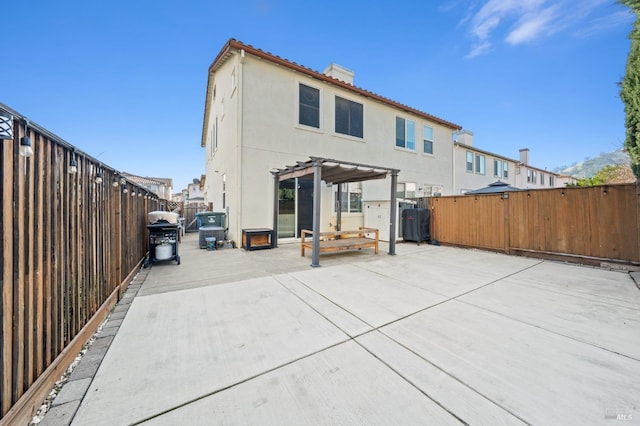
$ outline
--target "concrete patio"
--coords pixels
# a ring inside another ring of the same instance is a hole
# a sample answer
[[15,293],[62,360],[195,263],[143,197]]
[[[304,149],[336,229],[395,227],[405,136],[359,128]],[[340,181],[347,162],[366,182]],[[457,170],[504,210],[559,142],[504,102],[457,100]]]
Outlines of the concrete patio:
[[106,425],[313,424],[564,424],[610,424],[616,419],[640,424],[640,291],[628,273],[441,246],[398,244],[396,257],[367,250],[320,256],[321,268],[310,268],[310,256],[300,257],[298,244],[281,244],[278,249],[247,252],[241,249],[199,250],[196,235],[190,233],[180,245],[181,264],[158,264],[143,272],[126,299],[127,310],[117,308],[40,424]]

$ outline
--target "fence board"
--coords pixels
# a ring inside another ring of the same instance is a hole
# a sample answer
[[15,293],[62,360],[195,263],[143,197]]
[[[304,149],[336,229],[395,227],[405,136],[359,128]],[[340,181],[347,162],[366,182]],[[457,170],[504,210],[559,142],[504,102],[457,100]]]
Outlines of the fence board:
[[[11,406],[13,398],[12,385],[14,380],[13,371],[13,323],[12,319],[14,314],[13,309],[13,213],[12,204],[3,202],[0,208],[3,214],[0,219],[1,227],[2,249],[0,253],[1,259],[2,275],[0,279],[2,294],[1,315],[2,327],[2,346],[0,354],[1,358],[2,386],[0,394],[1,398],[0,405],[3,413],[7,412]],[[6,142],[0,145],[2,171],[13,170],[13,145]],[[3,200],[13,200],[13,173],[3,173],[0,182]]]

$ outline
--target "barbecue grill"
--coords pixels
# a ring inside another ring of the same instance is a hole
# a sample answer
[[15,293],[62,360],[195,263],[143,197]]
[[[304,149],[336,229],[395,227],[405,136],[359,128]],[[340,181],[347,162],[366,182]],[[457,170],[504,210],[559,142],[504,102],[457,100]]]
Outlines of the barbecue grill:
[[180,262],[180,257],[178,253],[179,223],[170,223],[164,220],[160,220],[147,226],[149,233],[149,250],[148,255],[144,263],[145,268],[156,262],[169,261],[176,261],[179,266]]

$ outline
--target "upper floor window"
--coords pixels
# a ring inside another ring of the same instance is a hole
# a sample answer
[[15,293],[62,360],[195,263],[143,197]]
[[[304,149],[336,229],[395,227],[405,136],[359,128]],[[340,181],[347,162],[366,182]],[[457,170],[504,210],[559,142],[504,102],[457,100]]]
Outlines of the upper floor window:
[[320,91],[317,89],[300,83],[299,88],[299,124],[319,128],[320,126]]
[[335,132],[361,138],[363,138],[363,105],[337,96],[335,98]]
[[545,176],[542,172],[540,175],[540,184],[543,185],[544,185],[544,178]]
[[423,152],[427,154],[433,154],[433,128],[432,128],[428,126],[423,126]]
[[532,182],[531,171],[532,170],[527,169],[527,182],[530,183]]
[[505,161],[503,163],[503,178],[508,179],[509,175],[509,168],[508,163],[509,162]]
[[533,184],[537,184],[537,173],[536,171],[532,171],[531,176],[531,181]]
[[494,159],[494,177],[498,177],[498,178],[502,177],[502,170],[503,164],[502,160]]
[[550,175],[549,178],[549,185],[550,187],[554,187],[555,186],[554,177],[555,176]]
[[476,154],[475,159],[475,163],[476,167],[475,169],[476,173],[485,175],[485,157],[484,155]]
[[411,150],[415,150],[415,122],[400,117],[396,117],[396,146],[401,148],[405,148]]
[[472,173],[473,171],[474,158],[474,154],[472,152],[468,151],[466,153],[466,171]]

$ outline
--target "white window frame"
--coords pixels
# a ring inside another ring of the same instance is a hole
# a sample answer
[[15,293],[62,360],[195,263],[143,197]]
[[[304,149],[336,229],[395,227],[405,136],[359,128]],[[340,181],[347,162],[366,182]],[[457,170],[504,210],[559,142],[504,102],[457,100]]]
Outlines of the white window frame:
[[424,198],[425,197],[437,197],[442,196],[443,191],[443,187],[444,186],[435,184],[425,183],[422,190]]
[[493,176],[496,177],[500,178],[502,177],[503,161],[498,159],[494,158]]
[[[296,81],[296,103],[297,107],[296,112],[296,126],[303,129],[322,132],[323,126],[323,97],[322,88],[309,83],[304,81]],[[300,123],[300,86],[302,85],[318,90],[319,101],[318,112],[318,117],[319,127],[315,127],[310,125]]]
[[[434,143],[434,136],[433,127],[425,125],[423,125],[423,153],[429,155],[434,155],[435,150]],[[427,139],[425,129],[430,129],[431,133],[431,139]],[[431,152],[427,152],[425,149],[426,143],[430,143],[431,145]]]
[[474,153],[470,151],[466,151],[466,172],[469,173],[473,173],[474,171]]
[[[341,212],[343,214],[363,214],[362,184],[361,182],[351,182],[349,183],[343,183],[342,190],[342,202],[346,204],[347,209]],[[351,193],[360,193],[359,202],[360,206],[358,211],[351,211]],[[338,205],[337,204],[337,185],[333,185],[336,187],[333,192],[333,213],[336,214]]]
[[482,154],[477,154],[476,152],[475,157],[475,172],[476,174],[485,175],[486,173],[486,159],[484,155]]
[[416,198],[417,188],[417,184],[414,182],[404,182],[405,186],[405,198]]
[[[365,137],[365,119],[366,113],[365,108],[365,104],[356,100],[350,98],[341,94],[334,94],[334,109],[333,113],[334,121],[333,131],[336,136],[350,138],[359,141],[363,141]],[[337,98],[338,98],[357,104],[361,105],[362,109],[362,136],[357,136],[347,133],[338,132],[336,128],[336,121],[335,123]]]
[[[407,118],[400,116],[396,116],[396,135],[395,139],[394,144],[396,148],[403,149],[414,152],[416,151],[415,147],[416,137],[416,122]],[[404,122],[403,146],[398,146],[398,120],[403,120]],[[410,122],[412,129],[412,139],[413,147],[409,147],[409,138],[410,134],[409,130],[410,126]]]

